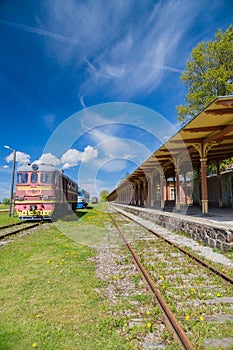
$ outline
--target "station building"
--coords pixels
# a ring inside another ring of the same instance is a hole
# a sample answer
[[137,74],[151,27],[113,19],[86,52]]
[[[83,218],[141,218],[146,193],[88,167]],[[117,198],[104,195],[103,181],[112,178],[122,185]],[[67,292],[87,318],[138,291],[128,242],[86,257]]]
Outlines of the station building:
[[[225,96],[223,97],[218,97],[198,115],[180,130],[158,149],[117,187],[108,196],[108,201],[126,205],[148,208],[158,209],[165,211],[181,212],[188,208],[201,208],[202,217],[208,217],[210,207],[227,208],[231,208],[233,213],[233,166],[231,165],[223,172],[220,171],[220,164],[222,161],[233,157],[233,96]],[[217,170],[215,175],[207,176],[207,169],[208,165],[215,165]],[[233,231],[230,240],[233,240]]]

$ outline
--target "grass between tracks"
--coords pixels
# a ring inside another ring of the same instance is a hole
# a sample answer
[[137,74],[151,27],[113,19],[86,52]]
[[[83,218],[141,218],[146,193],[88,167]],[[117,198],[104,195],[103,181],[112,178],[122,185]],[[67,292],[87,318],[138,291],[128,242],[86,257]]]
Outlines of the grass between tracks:
[[0,330],[0,350],[10,350],[14,349],[21,350],[36,348],[45,350],[119,349],[127,349],[122,338],[118,334],[117,329],[118,325],[114,323],[114,318],[110,319],[107,313],[108,306],[106,300],[95,290],[103,288],[103,282],[96,277],[94,263],[90,258],[94,256],[94,250],[72,241],[59,231],[53,225],[47,229],[38,231],[33,234],[19,238],[14,242],[1,247],[0,262],[1,267],[0,274],[1,280],[0,293],[1,307]]

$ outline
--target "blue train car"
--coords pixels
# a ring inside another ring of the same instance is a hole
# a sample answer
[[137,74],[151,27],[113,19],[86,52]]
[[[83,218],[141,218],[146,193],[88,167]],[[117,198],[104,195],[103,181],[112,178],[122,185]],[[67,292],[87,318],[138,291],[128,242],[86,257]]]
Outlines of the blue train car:
[[80,209],[86,208],[88,204],[89,198],[90,197],[88,192],[83,189],[79,189],[78,191],[77,208]]

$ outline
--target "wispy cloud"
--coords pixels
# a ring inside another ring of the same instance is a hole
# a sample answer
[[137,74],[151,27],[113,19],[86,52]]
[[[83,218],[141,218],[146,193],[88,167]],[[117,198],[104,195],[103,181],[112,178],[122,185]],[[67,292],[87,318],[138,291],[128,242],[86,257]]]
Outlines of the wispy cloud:
[[45,125],[48,129],[48,130],[52,131],[54,129],[55,117],[53,114],[50,114],[43,116],[43,120]]
[[[155,6],[152,2],[136,4],[132,1],[123,2],[119,0],[113,2],[97,1],[99,2],[87,1],[83,3],[72,0],[65,3],[51,1],[47,3],[49,16],[45,25],[54,29],[53,32],[12,22],[1,20],[4,24],[58,41],[62,41],[72,44],[65,52],[60,52],[62,58],[67,61],[77,59],[77,69],[86,67],[87,77],[81,87],[80,101],[83,106],[83,96],[96,89],[111,86],[108,92],[112,94],[121,94],[128,97],[151,91],[157,87],[165,72],[176,74],[182,72],[182,67],[173,66],[172,62],[178,62],[172,58],[177,55],[180,41],[200,11],[197,5],[194,12],[193,3],[180,1],[159,1]],[[187,16],[187,13],[192,13],[192,16]],[[60,34],[62,29],[66,34]]]
[[[50,39],[47,43],[48,51],[56,45],[56,53],[58,62],[63,66],[75,62],[76,75],[82,70],[82,82],[78,81],[77,86],[81,105],[85,107],[84,97],[91,93],[103,90],[108,97],[130,98],[144,93],[151,93],[157,88],[165,74],[180,74],[183,67],[177,66],[178,58],[183,55],[182,48],[180,44],[182,39],[196,18],[203,7],[193,2],[186,2],[179,0],[158,1],[136,2],[132,0],[124,1],[118,0],[107,2],[103,0],[95,1],[87,0],[83,2],[74,0],[69,0],[65,2],[48,0],[45,6],[46,16],[43,23],[38,22],[38,27],[32,27],[24,24],[1,20],[0,23]],[[63,45],[57,46],[58,42],[64,42],[69,44],[65,51]]]

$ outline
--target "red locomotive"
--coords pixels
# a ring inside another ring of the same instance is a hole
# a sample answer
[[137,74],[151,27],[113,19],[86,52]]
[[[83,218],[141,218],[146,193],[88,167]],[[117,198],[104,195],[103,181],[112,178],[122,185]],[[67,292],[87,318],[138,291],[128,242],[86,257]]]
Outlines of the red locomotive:
[[17,173],[17,180],[15,202],[16,209],[19,219],[26,220],[51,220],[53,216],[60,217],[68,209],[76,210],[77,201],[78,185],[61,171],[55,168],[54,166],[46,164],[35,164],[19,167]]

